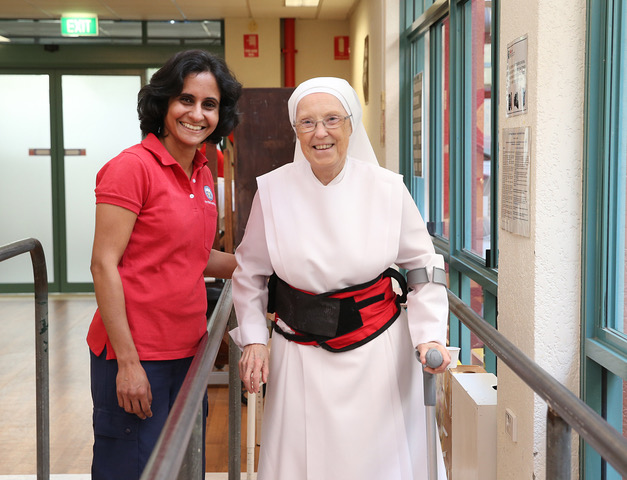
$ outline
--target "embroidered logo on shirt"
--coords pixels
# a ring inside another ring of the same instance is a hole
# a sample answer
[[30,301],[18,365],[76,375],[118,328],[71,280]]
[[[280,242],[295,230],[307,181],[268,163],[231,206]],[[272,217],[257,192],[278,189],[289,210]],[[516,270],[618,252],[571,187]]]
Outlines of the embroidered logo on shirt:
[[205,194],[208,199],[208,200],[212,202],[214,199],[213,193],[210,188],[209,186],[204,186],[204,190]]

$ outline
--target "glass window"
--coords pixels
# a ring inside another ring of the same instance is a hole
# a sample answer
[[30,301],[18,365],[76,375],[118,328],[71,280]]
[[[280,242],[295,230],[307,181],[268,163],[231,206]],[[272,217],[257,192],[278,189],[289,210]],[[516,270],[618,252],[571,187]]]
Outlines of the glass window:
[[450,22],[447,16],[434,30],[436,41],[440,47],[434,53],[436,60],[436,71],[439,76],[438,81],[441,102],[435,116],[439,119],[440,126],[434,150],[436,167],[438,174],[436,190],[440,196],[437,205],[439,205],[438,220],[435,233],[447,239],[450,237],[450,164],[449,160],[450,146],[449,142],[450,132],[450,100],[449,77],[450,73],[449,62],[449,40]]
[[[491,102],[493,96],[497,98],[497,85],[493,91],[492,79],[497,77],[493,69],[493,58],[498,50],[498,26],[492,23],[493,2],[482,0],[459,0],[437,3],[437,8],[427,9],[423,16],[415,10],[417,0],[403,0],[401,4],[402,25],[406,26],[401,35],[401,134],[400,138],[401,170],[416,202],[427,210],[425,217],[437,251],[445,256],[450,277],[449,289],[492,325],[496,324],[497,276],[495,256],[486,252],[496,251],[496,232],[492,235],[496,175],[492,173],[497,140],[495,118]],[[449,323],[449,340],[451,345],[461,347],[460,358],[463,363],[480,363],[490,372],[496,372],[496,357],[452,314]],[[416,146],[417,130],[411,130],[417,124],[410,110],[412,93],[416,91],[416,75],[424,71],[423,106],[425,119],[422,140],[424,152],[421,176],[417,172],[412,147]]]
[[[620,432],[627,436],[627,390],[623,373],[627,364],[627,337],[625,327],[627,292],[626,240],[627,236],[627,139],[624,134],[627,109],[627,13],[622,1],[614,0],[589,1],[586,51],[589,75],[585,79],[587,92],[584,185],[584,213],[585,223],[583,252],[584,276],[582,283],[584,354],[582,360],[583,396],[586,402]],[[584,447],[584,474],[586,479],[598,478],[603,470],[608,478],[619,478],[618,473],[587,444]]]
[[[113,44],[138,45],[143,43],[142,21],[134,21],[98,20],[98,36],[88,37],[77,37],[61,36],[61,19],[14,19],[12,20],[0,20],[0,41],[15,44]],[[222,20],[205,20],[203,21],[147,21],[147,36],[146,41],[151,44],[199,44],[222,45]]]
[[[477,283],[471,280],[470,283],[470,306],[479,316],[484,317],[484,295],[483,288]],[[471,333],[470,335],[471,345],[471,360],[472,364],[483,365],[485,364],[484,357],[484,344],[475,334]]]
[[491,55],[491,6],[485,1],[472,1],[467,3],[464,9],[466,33],[465,38],[465,83],[466,95],[465,102],[467,109],[463,114],[466,122],[465,131],[466,138],[465,149],[464,184],[465,188],[464,229],[464,248],[485,259],[486,250],[490,249],[491,175],[492,147],[491,136],[492,127],[491,100]]
[[191,44],[204,43],[215,45],[221,45],[221,21],[187,21],[183,22],[171,21],[164,21],[160,22],[156,21],[148,22],[148,36],[147,40],[149,44],[158,44],[187,43]]

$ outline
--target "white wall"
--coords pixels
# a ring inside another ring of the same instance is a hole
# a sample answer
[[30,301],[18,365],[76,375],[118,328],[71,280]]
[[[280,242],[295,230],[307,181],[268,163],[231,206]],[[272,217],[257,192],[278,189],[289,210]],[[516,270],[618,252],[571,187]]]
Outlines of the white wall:
[[[541,366],[577,395],[579,390],[580,307],[583,125],[586,0],[528,0],[522,9],[519,0],[501,0],[499,83],[501,87],[499,110],[500,140],[504,128],[531,126],[530,215],[530,238],[499,230],[499,256],[498,325],[501,332]],[[508,369],[500,363],[498,375],[498,480],[545,479],[545,450],[546,405]],[[507,44],[524,34],[528,35],[528,71],[527,80],[529,109],[526,115],[507,118],[505,96],[507,53]],[[505,407],[517,414],[518,442],[514,444],[504,432]],[[573,439],[573,478],[578,478],[576,439]],[[503,146],[501,142],[499,160],[502,164]]]
[[[279,18],[271,19],[226,18],[224,23],[225,39],[225,59],[229,67],[236,76],[239,82],[246,88],[277,87],[282,87],[281,48],[281,24]],[[244,34],[258,34],[259,56],[248,58],[244,56]]]
[[399,55],[400,33],[400,11],[399,0],[383,0],[381,8],[381,15],[385,26],[383,44],[385,49],[382,67],[384,72],[384,81],[382,88],[385,100],[384,123],[382,127],[384,134],[384,155],[386,168],[398,172],[400,163],[399,154],[399,77],[400,59]]
[[350,82],[351,78],[351,60],[336,60],[334,56],[334,36],[349,36],[349,22],[344,20],[339,21],[323,20],[295,20],[295,48],[297,52],[295,56],[295,81],[297,85],[310,78],[320,76],[330,76],[342,78]]
[[[357,5],[350,19],[351,58],[352,78],[351,84],[358,94],[363,108],[363,122],[378,160],[382,166],[386,166],[386,155],[384,143],[381,138],[382,116],[381,100],[385,79],[385,71],[384,67],[386,46],[385,13],[384,4],[389,3],[384,0],[361,0]],[[365,102],[363,82],[364,78],[364,45],[366,36],[369,37],[368,75],[369,89],[369,103]],[[389,6],[396,12],[390,12],[392,16],[398,15],[398,2],[390,2],[397,5]]]

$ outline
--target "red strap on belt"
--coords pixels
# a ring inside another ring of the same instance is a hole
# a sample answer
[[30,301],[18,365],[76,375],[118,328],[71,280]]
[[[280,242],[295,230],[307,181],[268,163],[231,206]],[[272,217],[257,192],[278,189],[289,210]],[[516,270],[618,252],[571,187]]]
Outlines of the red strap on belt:
[[[375,338],[389,327],[398,317],[400,313],[399,299],[392,287],[391,277],[386,272],[375,282],[371,282],[367,287],[355,290],[347,289],[329,295],[329,297],[342,299],[344,298],[353,297],[359,309],[362,318],[363,326],[343,335],[322,341],[314,339],[310,336],[299,333],[291,334],[283,331],[274,323],[274,330],[294,342],[306,345],[318,345],[328,350],[338,352],[350,350],[362,345]],[[304,293],[313,294],[303,291]]]

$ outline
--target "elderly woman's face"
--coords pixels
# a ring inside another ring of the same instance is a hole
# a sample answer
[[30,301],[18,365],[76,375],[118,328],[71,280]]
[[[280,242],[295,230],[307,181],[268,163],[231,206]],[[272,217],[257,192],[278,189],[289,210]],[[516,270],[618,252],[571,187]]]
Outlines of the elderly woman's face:
[[343,118],[348,115],[338,98],[330,94],[324,93],[313,93],[302,98],[297,105],[295,123],[298,124],[304,121],[318,122],[313,131],[304,133],[297,131],[303,154],[310,164],[314,173],[325,185],[339,174],[345,164],[350,135],[352,131],[351,123],[348,118],[340,127],[331,129],[325,127],[321,120],[325,119],[331,116],[339,116]]

